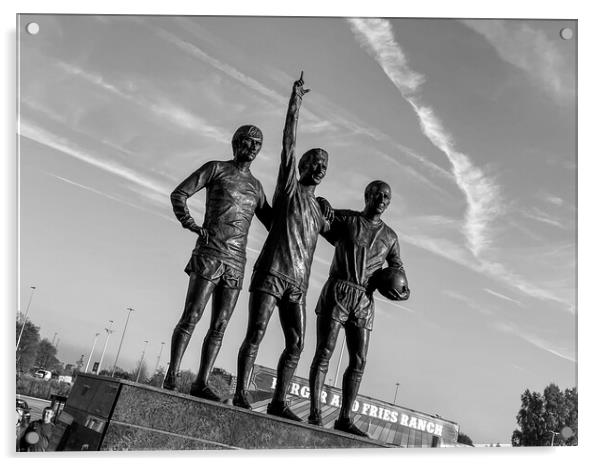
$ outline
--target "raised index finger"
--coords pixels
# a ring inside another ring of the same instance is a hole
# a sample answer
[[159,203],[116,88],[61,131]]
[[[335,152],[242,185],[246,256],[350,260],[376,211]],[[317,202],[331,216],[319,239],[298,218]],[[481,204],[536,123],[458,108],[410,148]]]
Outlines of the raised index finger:
[[301,74],[299,80],[299,81],[303,82],[303,75],[304,73],[302,69]]

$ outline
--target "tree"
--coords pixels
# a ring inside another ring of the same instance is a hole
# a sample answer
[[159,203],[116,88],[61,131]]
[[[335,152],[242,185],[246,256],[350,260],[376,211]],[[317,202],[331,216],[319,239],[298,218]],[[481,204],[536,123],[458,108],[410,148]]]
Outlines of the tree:
[[184,370],[179,373],[176,379],[176,387],[178,392],[185,393],[190,393],[191,386],[196,377],[196,374],[188,370]]
[[140,360],[136,367],[132,371],[130,374],[130,379],[134,381],[138,381],[140,383],[146,383],[148,376],[148,370],[146,362]]
[[16,354],[16,368],[18,374],[29,371],[35,367],[36,357],[37,359],[38,347],[40,342],[39,327],[35,326],[32,322],[28,321],[24,323],[21,320],[16,323],[16,340],[18,340],[21,332],[21,328],[24,327]]
[[[519,428],[513,432],[511,441],[513,446],[548,446],[552,444],[557,446],[566,445],[577,445],[577,421],[578,417],[577,404],[577,387],[562,392],[557,385],[552,383],[545,388],[543,394],[526,390],[521,396],[521,407],[516,417]],[[565,438],[563,434],[567,433],[566,427],[570,428],[573,434]]]
[[231,395],[233,378],[233,375],[224,370],[220,368],[214,368],[210,374],[208,382],[210,386],[215,392],[217,394],[223,398],[226,398]]
[[[82,369],[84,364],[84,355],[82,354],[80,358],[76,361],[75,369],[74,372],[81,372]],[[75,373],[74,374],[75,376]]]
[[56,347],[47,339],[42,339],[38,346],[37,358],[35,363],[37,367],[52,371],[58,371],[62,370],[62,363],[56,358],[57,351]]
[[[113,376],[116,378],[124,379],[125,380],[132,380],[132,374],[129,372],[119,367],[116,367],[115,370],[114,375],[112,369],[102,369],[98,375],[110,377]],[[134,375],[134,380],[135,378],[135,373]]]
[[161,366],[150,379],[148,383],[149,383],[149,385],[157,387],[161,387],[165,376],[165,367]]
[[473,442],[469,436],[461,432],[459,432],[458,436],[457,443],[459,443],[467,445],[474,446]]

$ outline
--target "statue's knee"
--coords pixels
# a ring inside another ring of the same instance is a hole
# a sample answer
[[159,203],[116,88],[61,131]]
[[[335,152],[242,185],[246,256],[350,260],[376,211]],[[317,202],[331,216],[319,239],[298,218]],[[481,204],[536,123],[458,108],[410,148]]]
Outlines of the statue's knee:
[[286,352],[292,357],[300,358],[299,357],[303,349],[303,342],[299,340],[297,340],[286,347]]
[[332,355],[332,350],[331,350],[327,348],[320,348],[317,352],[316,357],[317,363],[321,366],[328,365],[329,362]]
[[207,335],[207,338],[214,342],[216,342],[221,343],[223,339],[224,333],[224,332],[218,329],[210,329],[210,330]]
[[363,373],[366,363],[366,359],[364,356],[358,355],[353,356],[350,361],[350,366],[354,371],[358,372]]
[[193,332],[196,325],[196,322],[192,321],[189,319],[182,319],[184,320],[180,320],[180,321],[176,327],[176,329],[186,334],[191,335],[192,335]]

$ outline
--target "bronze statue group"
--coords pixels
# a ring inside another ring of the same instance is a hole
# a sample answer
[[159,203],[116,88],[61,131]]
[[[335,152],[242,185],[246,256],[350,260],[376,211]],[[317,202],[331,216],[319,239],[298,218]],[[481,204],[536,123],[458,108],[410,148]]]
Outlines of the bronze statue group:
[[[261,149],[263,136],[259,128],[251,125],[240,127],[232,138],[233,160],[207,162],[180,184],[171,195],[174,213],[183,226],[199,236],[186,270],[189,277],[189,284],[183,313],[172,335],[170,362],[163,387],[174,391],[181,360],[193,331],[211,297],[212,305],[210,328],[203,342],[199,372],[190,392],[193,396],[214,401],[222,401],[207,384],[210,373],[220,348],[225,330],[236,304],[242,286],[249,226],[255,214],[268,231],[267,239],[255,264],[251,279],[247,332],[238,352],[236,389],[232,404],[245,409],[252,409],[247,390],[257,353],[273,311],[277,307],[286,345],[278,362],[276,387],[266,413],[296,421],[302,421],[286,403],[286,391],[295,372],[303,347],[306,324],[305,300],[313,256],[320,234],[335,247],[334,259],[317,304],[317,345],[309,374],[311,407],[308,423],[321,426],[321,394],[329,362],[340,328],[344,328],[350,363],[343,376],[341,409],[334,429],[361,436],[368,436],[353,424],[351,409],[362,379],[374,316],[374,291],[379,285],[378,278],[386,269],[396,286],[390,286],[383,292],[388,299],[403,300],[409,297],[397,236],[380,218],[391,201],[391,188],[384,181],[372,181],[365,189],[365,208],[361,211],[333,209],[327,200],[315,197],[314,192],[326,174],[329,154],[321,148],[310,149],[302,155],[296,168],[295,147],[297,123],[302,99],[306,92],[302,72],[300,79],[295,81],[287,110],[280,165],[272,206],[267,201],[261,183],[251,174],[250,165]],[[187,198],[204,188],[206,192],[205,218],[202,226],[197,225],[187,209]]]

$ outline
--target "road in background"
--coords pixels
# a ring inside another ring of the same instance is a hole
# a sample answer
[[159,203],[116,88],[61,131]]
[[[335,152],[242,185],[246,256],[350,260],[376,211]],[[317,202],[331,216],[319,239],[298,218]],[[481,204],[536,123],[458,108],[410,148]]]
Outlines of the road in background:
[[36,419],[41,419],[43,409],[51,404],[50,400],[45,400],[17,394],[17,397],[22,399],[26,401],[30,409],[31,421],[38,420]]

